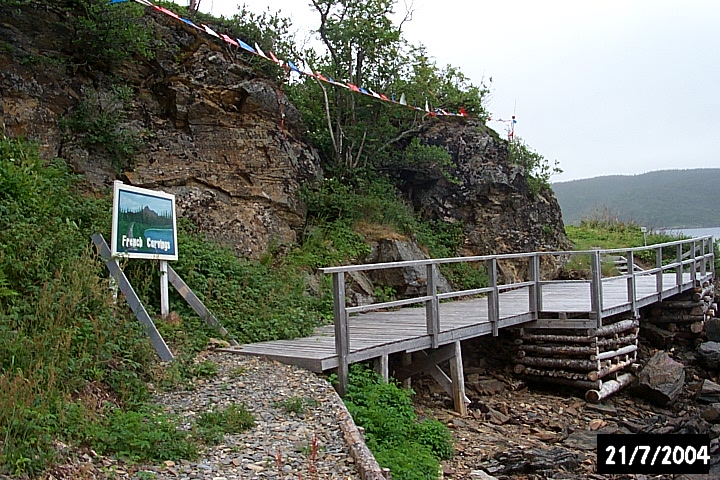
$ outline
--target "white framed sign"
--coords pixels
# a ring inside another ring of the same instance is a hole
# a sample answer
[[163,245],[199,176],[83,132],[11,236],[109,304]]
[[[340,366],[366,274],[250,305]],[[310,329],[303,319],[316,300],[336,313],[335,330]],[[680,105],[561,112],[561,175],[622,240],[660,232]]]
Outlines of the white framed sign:
[[114,181],[111,250],[113,256],[122,256],[128,258],[168,260],[178,260],[176,211],[175,206],[175,196],[167,193],[126,185],[119,181]]

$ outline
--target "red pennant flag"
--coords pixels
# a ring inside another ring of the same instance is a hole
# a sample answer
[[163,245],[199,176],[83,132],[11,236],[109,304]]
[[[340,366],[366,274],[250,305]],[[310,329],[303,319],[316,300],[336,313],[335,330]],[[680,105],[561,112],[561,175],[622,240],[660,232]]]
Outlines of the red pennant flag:
[[234,40],[227,35],[225,34],[221,34],[221,37],[228,43],[233,45],[237,47],[239,47],[239,43]]

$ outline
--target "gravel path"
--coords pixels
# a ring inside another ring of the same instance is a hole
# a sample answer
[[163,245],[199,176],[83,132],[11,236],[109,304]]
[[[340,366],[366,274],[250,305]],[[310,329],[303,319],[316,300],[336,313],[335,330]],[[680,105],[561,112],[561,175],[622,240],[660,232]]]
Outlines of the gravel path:
[[[202,358],[216,363],[218,374],[208,379],[198,379],[194,390],[164,393],[156,395],[155,402],[165,406],[166,410],[187,419],[186,426],[190,426],[194,417],[203,412],[233,404],[242,404],[255,416],[255,426],[243,434],[225,435],[223,443],[205,449],[197,461],[167,462],[161,465],[147,466],[139,470],[133,478],[176,479],[203,479],[222,480],[264,478],[271,479],[330,479],[353,480],[361,478],[341,431],[338,413],[345,408],[329,383],[306,370],[261,359],[223,352],[213,352]],[[302,405],[302,412],[296,413],[292,407]]]

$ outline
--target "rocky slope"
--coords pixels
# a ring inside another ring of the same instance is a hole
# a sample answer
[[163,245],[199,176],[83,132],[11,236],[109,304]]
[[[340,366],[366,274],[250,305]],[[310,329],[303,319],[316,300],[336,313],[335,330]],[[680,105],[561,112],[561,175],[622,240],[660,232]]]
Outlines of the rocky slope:
[[[0,9],[0,123],[5,134],[39,140],[46,158],[65,157],[96,186],[109,186],[116,177],[136,186],[164,189],[177,195],[179,215],[190,219],[213,239],[234,246],[242,256],[258,257],[271,241],[294,242],[305,223],[305,207],[298,194],[302,184],[318,182],[323,176],[318,153],[305,141],[299,112],[288,102],[279,85],[258,75],[240,51],[213,42],[208,36],[165,15],[148,10],[143,19],[154,31],[154,59],[101,66],[84,64],[72,39],[76,35],[65,11],[48,3],[20,2],[16,7]],[[422,143],[444,146],[452,155],[457,183],[448,182],[439,171],[422,171],[408,167],[392,173],[404,183],[403,191],[424,217],[464,222],[467,254],[481,254],[564,248],[566,244],[559,206],[549,190],[536,197],[528,193],[524,170],[507,162],[507,144],[480,123],[470,120],[433,118],[418,132]],[[129,148],[131,142],[135,148],[131,155],[118,159],[117,151]],[[104,128],[101,132],[92,132],[93,122]]]
[[[296,241],[296,231],[304,225],[305,208],[298,195],[301,184],[322,178],[318,154],[303,140],[299,113],[278,90],[279,86],[259,76],[231,52],[215,44],[194,29],[183,26],[161,14],[146,12],[146,19],[165,43],[156,50],[154,61],[137,62],[127,61],[104,72],[76,65],[69,42],[73,32],[63,27],[63,13],[48,6],[23,5],[0,10],[0,119],[5,134],[39,140],[46,158],[65,157],[96,186],[108,186],[116,177],[136,186],[158,188],[177,194],[179,216],[188,218],[217,241],[235,246],[240,254],[253,257],[263,252],[272,238],[282,242]],[[140,140],[131,163],[118,164],[103,145],[88,145],[87,133],[67,129],[67,120],[77,119],[80,111],[87,117],[103,119],[114,110],[118,124],[104,127],[126,135],[118,141]],[[119,99],[113,79],[119,78],[130,87],[126,105]]]

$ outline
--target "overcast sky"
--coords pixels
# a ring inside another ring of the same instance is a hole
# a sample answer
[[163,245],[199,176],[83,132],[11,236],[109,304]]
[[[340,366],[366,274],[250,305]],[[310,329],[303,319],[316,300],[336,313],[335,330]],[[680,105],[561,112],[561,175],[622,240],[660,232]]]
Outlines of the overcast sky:
[[[405,38],[416,45],[422,43],[439,66],[450,64],[458,68],[476,84],[492,77],[492,94],[486,106],[494,117],[517,116],[516,135],[548,159],[559,161],[564,173],[553,177],[552,182],[615,174],[636,174],[663,169],[720,167],[720,1],[714,0],[493,0],[415,0],[413,20],[404,27]],[[301,40],[319,22],[307,0],[202,0],[200,10],[218,15],[232,16],[243,2],[252,12],[277,11],[292,19]],[[491,126],[505,135],[504,125],[490,122]],[[403,10],[404,1],[399,0],[395,9]]]

